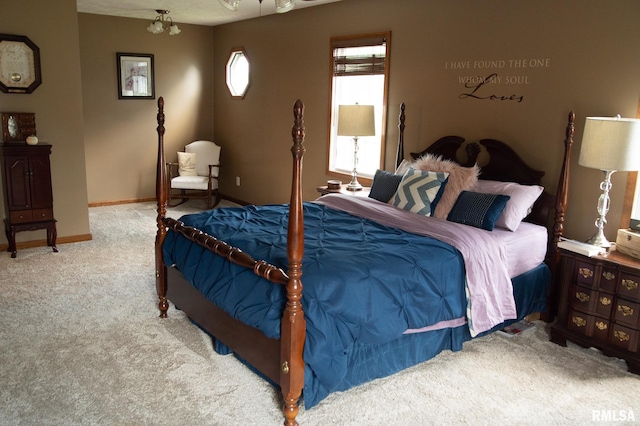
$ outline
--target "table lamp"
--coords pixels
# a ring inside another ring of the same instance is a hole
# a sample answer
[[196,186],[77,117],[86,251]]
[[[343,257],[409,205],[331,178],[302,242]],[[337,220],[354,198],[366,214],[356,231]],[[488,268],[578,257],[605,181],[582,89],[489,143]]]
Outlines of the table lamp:
[[356,104],[354,105],[339,105],[338,118],[338,127],[337,134],[340,136],[352,136],[354,143],[354,154],[352,175],[352,179],[346,187],[347,190],[354,191],[361,190],[362,187],[357,178],[358,144],[358,137],[365,136],[375,136],[374,105],[362,105]]
[[599,198],[597,210],[600,215],[595,222],[598,231],[586,242],[594,245],[607,248],[611,246],[604,234],[604,228],[606,224],[606,217],[610,203],[609,192],[612,186],[611,181],[611,175],[616,171],[635,171],[640,169],[640,119],[615,117],[587,117],[586,120],[579,160],[581,166],[598,169],[604,172],[604,179],[600,186],[602,193]]

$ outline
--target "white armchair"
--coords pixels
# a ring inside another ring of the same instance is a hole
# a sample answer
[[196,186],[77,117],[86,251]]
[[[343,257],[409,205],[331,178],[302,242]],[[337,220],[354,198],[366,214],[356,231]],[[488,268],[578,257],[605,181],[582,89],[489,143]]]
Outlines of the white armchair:
[[[210,141],[199,140],[186,145],[184,152],[178,152],[178,163],[167,163],[169,184],[168,205],[173,207],[183,203],[189,199],[206,199],[206,208],[214,208],[219,202],[218,180],[220,167],[220,157],[221,147]],[[172,201],[177,199],[181,200],[173,205]]]

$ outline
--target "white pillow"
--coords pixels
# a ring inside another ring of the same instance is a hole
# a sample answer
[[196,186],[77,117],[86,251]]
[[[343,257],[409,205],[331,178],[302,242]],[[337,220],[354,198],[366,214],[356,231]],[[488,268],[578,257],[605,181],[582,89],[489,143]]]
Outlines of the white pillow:
[[403,159],[396,169],[395,172],[396,175],[404,175],[409,168],[410,168],[412,164],[413,163],[405,159]]
[[485,180],[478,180],[472,191],[484,193],[508,195],[510,198],[495,225],[495,226],[507,229],[511,231],[516,231],[522,221],[530,212],[533,205],[543,191],[543,187],[536,185],[522,185],[511,182],[504,182]]
[[178,152],[178,171],[180,176],[197,176],[196,169],[196,154],[194,153]]

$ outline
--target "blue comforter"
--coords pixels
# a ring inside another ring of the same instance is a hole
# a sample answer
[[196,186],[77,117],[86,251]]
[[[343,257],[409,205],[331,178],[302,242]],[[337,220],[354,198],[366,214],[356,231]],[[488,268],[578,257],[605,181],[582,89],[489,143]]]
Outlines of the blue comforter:
[[[307,336],[304,350],[305,368],[305,405],[308,409],[322,399],[309,393],[312,389],[323,389],[319,394],[325,395],[338,388],[347,371],[347,354],[356,343],[383,344],[400,337],[405,330],[421,328],[443,321],[464,317],[466,311],[464,262],[459,251],[438,240],[406,232],[315,203],[304,203],[305,241],[303,264],[303,306],[307,323]],[[280,333],[280,321],[286,298],[283,286],[275,285],[255,276],[252,271],[235,265],[189,241],[177,233],[169,232],[162,249],[166,265],[173,265],[211,301],[236,318],[259,329],[267,336],[278,338]],[[256,259],[263,259],[287,271],[286,247],[288,204],[219,209],[181,217],[182,221],[245,251]]]

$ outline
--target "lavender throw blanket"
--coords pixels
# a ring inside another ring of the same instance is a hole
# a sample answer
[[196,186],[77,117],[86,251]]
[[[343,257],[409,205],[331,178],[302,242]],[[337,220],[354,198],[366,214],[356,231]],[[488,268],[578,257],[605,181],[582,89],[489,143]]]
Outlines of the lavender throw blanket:
[[506,263],[505,247],[488,231],[435,218],[421,216],[369,198],[329,194],[320,198],[314,202],[345,211],[351,214],[369,219],[384,225],[401,229],[405,231],[434,238],[451,245],[460,251],[464,259],[466,268],[467,316],[471,336],[475,336],[507,320],[517,317],[511,281],[508,274]]

